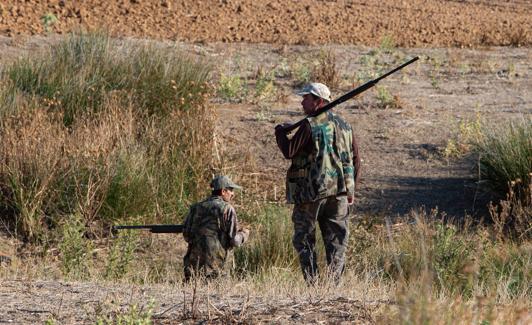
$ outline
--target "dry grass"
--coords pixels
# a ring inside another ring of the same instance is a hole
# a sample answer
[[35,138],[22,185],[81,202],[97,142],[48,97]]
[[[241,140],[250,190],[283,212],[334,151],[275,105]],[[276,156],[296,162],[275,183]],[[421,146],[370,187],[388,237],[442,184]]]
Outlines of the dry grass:
[[[99,243],[92,253],[88,279],[94,284],[131,286],[148,285],[159,289],[134,301],[129,300],[129,305],[146,305],[152,297],[157,303],[153,311],[153,319],[194,320],[257,322],[286,320],[296,314],[301,322],[328,319],[336,321],[357,321],[365,323],[391,323],[434,324],[484,322],[503,324],[508,320],[518,321],[526,318],[530,295],[530,245],[527,241],[519,243],[499,239],[491,229],[466,227],[438,222],[439,215],[416,211],[400,223],[385,225],[367,223],[353,225],[348,267],[340,286],[335,286],[325,277],[314,287],[307,287],[296,263],[286,264],[286,257],[294,253],[288,238],[279,237],[279,227],[266,228],[268,223],[256,221],[252,241],[236,251],[236,271],[233,276],[209,283],[200,281],[187,284],[182,283],[181,258],[186,248],[178,235],[143,235],[133,237],[134,250],[128,265],[120,276],[108,278],[103,270],[107,267],[114,240]],[[10,267],[1,269],[1,279],[64,279],[61,264],[62,255],[52,249],[28,258],[16,257]],[[275,220],[276,215],[283,212],[272,208],[256,218]],[[281,232],[290,235],[292,229],[285,229]],[[257,256],[265,258],[266,262],[255,260]]]
[[136,215],[162,213],[168,209],[161,201],[164,194],[173,196],[184,205],[189,198],[198,197],[202,194],[213,167],[213,157],[207,153],[212,146],[214,125],[211,110],[204,106],[192,111],[178,111],[163,120],[148,120],[141,114],[136,113],[132,106],[122,107],[111,101],[105,111],[95,116],[81,118],[68,128],[64,126],[60,115],[51,115],[41,108],[23,110],[18,114],[4,120],[1,149],[2,155],[1,173],[7,196],[4,203],[16,211],[20,234],[28,238],[38,238],[48,225],[60,222],[55,216],[76,212],[80,212],[87,225],[97,222],[107,223],[117,219]]
[[[310,288],[297,276],[287,276],[280,271],[270,273],[262,282],[255,279],[224,279],[210,283],[194,282],[186,285],[166,282],[147,286],[140,286],[97,281],[89,285],[82,283],[71,283],[66,287],[54,288],[52,282],[39,282],[40,293],[51,290],[46,301],[40,301],[41,294],[37,299],[42,309],[58,310],[59,299],[64,290],[71,290],[62,302],[62,314],[68,314],[75,310],[78,316],[85,315],[90,319],[116,317],[128,315],[134,305],[142,311],[152,310],[151,320],[157,322],[168,322],[187,321],[219,323],[235,322],[239,323],[308,322],[324,321],[328,323],[350,322],[368,324],[395,324],[399,323],[420,324],[464,324],[488,322],[492,324],[525,323],[529,316],[530,302],[526,299],[498,299],[488,296],[480,296],[466,299],[458,296],[433,295],[429,285],[417,283],[407,286],[378,282],[350,271],[346,274],[340,288],[326,282]],[[76,306],[83,301],[86,311],[80,311]],[[14,292],[13,284],[6,280],[4,284]],[[98,308],[98,312],[91,313],[92,308]]]

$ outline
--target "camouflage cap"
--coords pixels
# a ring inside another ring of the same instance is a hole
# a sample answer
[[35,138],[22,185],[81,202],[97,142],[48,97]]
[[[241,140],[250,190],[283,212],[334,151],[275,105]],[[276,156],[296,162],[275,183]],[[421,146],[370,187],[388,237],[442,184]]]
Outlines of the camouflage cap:
[[230,178],[229,177],[224,175],[220,175],[213,178],[210,185],[213,190],[219,190],[227,188],[236,189],[241,189],[242,187],[232,182]]
[[307,85],[296,95],[303,96],[307,94],[312,94],[323,99],[328,101],[329,103],[331,100],[330,94],[331,95],[329,88],[325,85],[321,83],[311,83]]

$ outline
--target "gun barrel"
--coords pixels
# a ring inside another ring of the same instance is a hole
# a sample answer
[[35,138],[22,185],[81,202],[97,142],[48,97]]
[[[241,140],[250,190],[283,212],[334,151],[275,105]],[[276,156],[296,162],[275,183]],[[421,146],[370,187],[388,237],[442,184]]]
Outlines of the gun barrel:
[[112,227],[114,230],[129,229],[145,229],[150,230],[151,233],[182,233],[185,226],[181,225],[117,225]]

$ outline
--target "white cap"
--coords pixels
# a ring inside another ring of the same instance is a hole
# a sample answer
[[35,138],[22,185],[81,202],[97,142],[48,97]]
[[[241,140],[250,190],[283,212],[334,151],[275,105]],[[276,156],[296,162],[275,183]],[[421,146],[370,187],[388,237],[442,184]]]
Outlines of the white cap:
[[307,94],[312,94],[325,100],[329,102],[331,101],[330,95],[330,91],[327,86],[321,83],[311,83],[307,85],[296,95],[303,96]]

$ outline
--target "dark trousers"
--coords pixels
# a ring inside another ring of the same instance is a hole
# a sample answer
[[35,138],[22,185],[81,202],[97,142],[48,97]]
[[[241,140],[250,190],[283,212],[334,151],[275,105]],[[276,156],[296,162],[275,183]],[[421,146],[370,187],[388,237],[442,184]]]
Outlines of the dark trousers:
[[333,196],[311,202],[296,204],[293,211],[292,218],[294,226],[294,231],[293,244],[299,256],[301,267],[305,280],[309,283],[315,283],[318,277],[318,271],[316,254],[315,249],[316,235],[315,237],[316,221],[318,222],[325,246],[326,256],[328,266],[327,275],[333,279],[337,284],[345,268],[345,255],[349,236],[348,221],[348,205],[346,196]]

